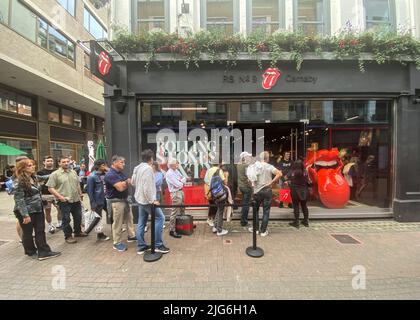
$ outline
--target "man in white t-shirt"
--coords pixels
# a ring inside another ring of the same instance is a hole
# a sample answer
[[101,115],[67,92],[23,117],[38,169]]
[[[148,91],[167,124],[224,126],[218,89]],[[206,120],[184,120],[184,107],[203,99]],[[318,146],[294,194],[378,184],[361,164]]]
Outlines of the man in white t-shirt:
[[[259,221],[258,212],[261,205],[263,206],[263,217],[260,229],[261,236],[268,236],[268,225],[272,199],[272,185],[278,181],[282,175],[281,171],[275,168],[273,165],[269,164],[269,153],[265,151],[260,154],[260,167],[256,176],[256,180],[252,182],[254,197],[255,209],[257,212],[257,226],[259,226]],[[253,228],[251,226],[248,231],[253,232]],[[273,179],[273,175],[275,176]]]

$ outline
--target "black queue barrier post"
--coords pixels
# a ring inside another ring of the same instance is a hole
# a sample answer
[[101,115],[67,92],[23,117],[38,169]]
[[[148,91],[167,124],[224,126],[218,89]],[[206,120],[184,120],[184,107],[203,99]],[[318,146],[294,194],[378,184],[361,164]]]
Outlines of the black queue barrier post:
[[155,208],[156,210],[155,204],[152,204],[151,215],[151,248],[150,252],[146,251],[144,255],[144,261],[147,262],[153,262],[159,260],[162,256],[163,254],[159,252],[155,252]]
[[255,258],[259,258],[263,256],[264,252],[262,248],[257,247],[257,235],[256,233],[258,228],[257,223],[257,219],[258,211],[256,207],[254,200],[252,203],[253,211],[253,246],[246,249],[246,254],[251,257]]

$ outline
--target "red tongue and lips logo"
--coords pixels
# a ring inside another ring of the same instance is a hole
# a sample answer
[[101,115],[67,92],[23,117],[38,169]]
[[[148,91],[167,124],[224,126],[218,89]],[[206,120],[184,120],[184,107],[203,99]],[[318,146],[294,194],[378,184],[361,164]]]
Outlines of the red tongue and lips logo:
[[103,51],[99,54],[98,64],[98,68],[100,73],[104,76],[105,76],[109,73],[112,66],[110,59],[108,55],[108,54]]
[[272,88],[276,85],[277,81],[281,74],[277,68],[269,68],[264,72],[263,76],[262,87],[266,90],[268,90]]

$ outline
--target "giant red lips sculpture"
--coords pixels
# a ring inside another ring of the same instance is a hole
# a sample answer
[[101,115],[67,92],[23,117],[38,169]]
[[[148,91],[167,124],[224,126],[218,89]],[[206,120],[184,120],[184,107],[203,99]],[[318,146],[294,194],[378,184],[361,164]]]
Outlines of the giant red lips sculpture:
[[[305,161],[305,165],[308,169],[309,176],[317,187],[317,193],[322,203],[328,208],[337,209],[345,207],[350,197],[350,189],[341,172],[343,165],[340,158],[338,149],[334,148],[330,150],[319,150],[318,152],[308,151],[307,156]],[[311,167],[315,164],[315,168]]]

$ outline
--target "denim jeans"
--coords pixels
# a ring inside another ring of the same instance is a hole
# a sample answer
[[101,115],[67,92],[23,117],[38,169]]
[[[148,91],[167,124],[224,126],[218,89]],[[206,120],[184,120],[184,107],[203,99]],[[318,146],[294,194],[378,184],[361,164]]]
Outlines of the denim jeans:
[[[138,243],[138,248],[143,249],[147,245],[144,238],[144,230],[148,220],[149,214],[151,215],[152,205],[143,205],[139,204],[138,208],[139,212],[139,215],[136,235]],[[155,248],[160,247],[163,243],[163,225],[165,221],[165,217],[161,208],[155,208]]]
[[59,205],[62,215],[62,227],[65,239],[72,237],[73,230],[70,224],[71,220],[70,213],[73,217],[74,223],[74,234],[81,234],[81,224],[82,216],[81,201],[72,203],[66,202],[60,202]]
[[255,205],[255,209],[257,213],[257,217],[256,222],[257,222],[257,226],[259,226],[259,208],[262,203],[263,206],[263,214],[262,223],[260,229],[262,233],[266,232],[269,220],[269,216],[271,207],[272,197],[272,189],[268,187],[263,189],[256,194],[254,195]]
[[241,221],[241,225],[247,225],[248,223],[249,207],[251,199],[252,193],[252,189],[248,188],[240,188],[240,190],[243,196],[242,203],[242,208]]

